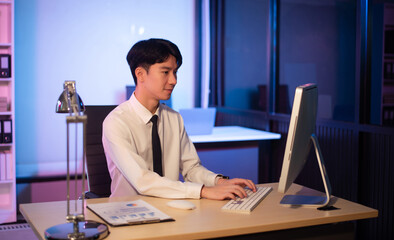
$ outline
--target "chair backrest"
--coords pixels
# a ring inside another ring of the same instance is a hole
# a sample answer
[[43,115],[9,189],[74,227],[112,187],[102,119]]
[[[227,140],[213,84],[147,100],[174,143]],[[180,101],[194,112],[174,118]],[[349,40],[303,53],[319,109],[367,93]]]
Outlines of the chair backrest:
[[[89,190],[90,193],[96,197],[108,197],[111,193],[111,179],[108,171],[106,159],[104,151],[102,144],[102,124],[105,118],[117,105],[104,105],[102,106],[85,106],[85,114],[87,115],[86,138],[86,153],[87,175]],[[93,198],[88,196],[87,196],[87,198]]]

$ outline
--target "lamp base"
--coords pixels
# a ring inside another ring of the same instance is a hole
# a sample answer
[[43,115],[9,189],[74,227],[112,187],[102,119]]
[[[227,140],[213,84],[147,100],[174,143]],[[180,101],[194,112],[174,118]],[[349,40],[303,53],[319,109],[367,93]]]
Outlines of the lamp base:
[[81,221],[83,222],[78,222],[79,232],[77,233],[74,232],[74,223],[67,223],[61,224],[48,228],[45,232],[45,238],[49,240],[68,240],[73,239],[71,240],[84,239],[103,239],[109,235],[109,231],[107,226],[105,224],[93,221]]

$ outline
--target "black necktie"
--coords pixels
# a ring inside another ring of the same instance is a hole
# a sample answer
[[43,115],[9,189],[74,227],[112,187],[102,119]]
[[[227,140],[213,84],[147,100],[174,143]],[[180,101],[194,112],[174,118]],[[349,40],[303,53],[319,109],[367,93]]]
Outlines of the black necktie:
[[150,121],[153,123],[152,130],[152,141],[153,161],[153,165],[154,171],[160,175],[161,176],[163,176],[162,171],[162,157],[160,140],[159,138],[157,124],[158,117],[157,115],[153,115]]

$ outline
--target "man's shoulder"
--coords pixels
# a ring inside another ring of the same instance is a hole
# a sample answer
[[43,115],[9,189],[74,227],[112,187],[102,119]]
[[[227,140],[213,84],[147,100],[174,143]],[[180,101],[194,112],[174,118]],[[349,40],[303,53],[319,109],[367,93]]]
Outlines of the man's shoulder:
[[126,120],[131,113],[132,112],[130,107],[128,105],[127,101],[120,104],[111,111],[106,117],[104,121],[105,122],[121,121]]

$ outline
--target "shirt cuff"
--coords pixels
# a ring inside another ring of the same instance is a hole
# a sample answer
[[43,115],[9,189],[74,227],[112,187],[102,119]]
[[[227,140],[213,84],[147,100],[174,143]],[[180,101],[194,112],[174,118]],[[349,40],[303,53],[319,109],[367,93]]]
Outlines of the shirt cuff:
[[201,192],[203,185],[204,184],[194,183],[188,182],[187,184],[186,197],[189,198],[196,199],[200,199],[201,197]]

